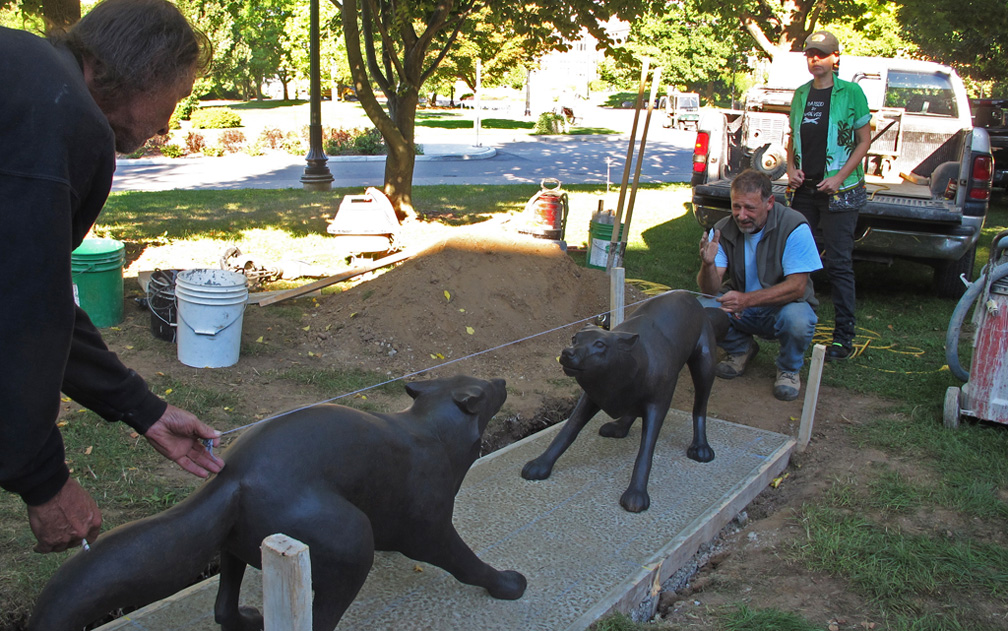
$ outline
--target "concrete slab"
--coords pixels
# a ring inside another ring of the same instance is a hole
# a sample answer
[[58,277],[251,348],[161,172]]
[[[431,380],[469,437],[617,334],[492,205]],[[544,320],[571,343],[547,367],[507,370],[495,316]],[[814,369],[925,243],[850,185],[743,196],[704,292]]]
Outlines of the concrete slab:
[[[592,421],[558,462],[549,480],[528,482],[518,475],[523,464],[541,453],[559,429],[557,425],[477,461],[466,478],[456,502],[455,523],[460,533],[480,557],[499,569],[517,569],[528,578],[528,590],[519,601],[497,601],[481,589],[463,585],[440,568],[416,562],[396,553],[379,553],[366,583],[337,629],[382,629],[581,630],[612,611],[629,612],[642,604],[653,611],[660,584],[692,558],[699,546],[710,540],[785,468],[796,441],[791,437],[715,419],[708,420],[708,438],[716,453],[715,461],[702,465],[684,457],[692,435],[689,414],[675,410],[669,413],[655,455],[650,483],[651,508],[642,514],[626,513],[617,503],[627,484],[639,444],[639,422],[625,440],[608,439],[597,436],[598,425],[608,419],[603,415]],[[217,631],[212,612],[217,584],[215,577],[103,627],[98,631]],[[261,605],[261,576],[250,570],[243,585],[243,604]]]

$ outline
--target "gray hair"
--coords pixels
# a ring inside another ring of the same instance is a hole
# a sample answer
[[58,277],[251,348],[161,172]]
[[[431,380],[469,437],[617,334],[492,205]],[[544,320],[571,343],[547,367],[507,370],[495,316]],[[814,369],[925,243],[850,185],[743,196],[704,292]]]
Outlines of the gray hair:
[[126,98],[166,86],[172,86],[186,78],[193,78],[206,71],[212,59],[212,47],[206,35],[193,27],[177,8],[166,0],[103,0],[65,33],[51,33],[49,38],[62,42],[79,57],[88,60],[95,72],[92,88],[99,100],[114,100]]
[[759,192],[761,197],[764,201],[769,199],[773,195],[772,186],[772,182],[768,176],[752,168],[749,168],[744,170],[732,180],[731,187],[731,193],[737,193],[748,194],[754,192]]

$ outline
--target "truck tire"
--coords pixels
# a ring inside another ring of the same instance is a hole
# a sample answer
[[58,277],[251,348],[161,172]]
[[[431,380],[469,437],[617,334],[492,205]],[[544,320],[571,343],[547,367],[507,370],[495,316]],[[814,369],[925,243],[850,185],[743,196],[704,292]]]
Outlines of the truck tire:
[[967,279],[971,281],[973,272],[976,253],[976,246],[974,245],[959,259],[955,261],[941,261],[935,263],[933,283],[935,292],[939,298],[959,299],[967,288],[959,276],[964,273]]
[[781,147],[772,143],[767,143],[754,151],[752,157],[751,163],[754,169],[766,175],[772,180],[776,180],[782,176],[786,171],[787,167],[786,160],[786,151]]

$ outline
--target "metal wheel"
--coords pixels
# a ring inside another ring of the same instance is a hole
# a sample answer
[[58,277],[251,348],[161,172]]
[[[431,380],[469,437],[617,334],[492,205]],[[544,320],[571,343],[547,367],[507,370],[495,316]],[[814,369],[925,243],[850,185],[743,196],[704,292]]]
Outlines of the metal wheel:
[[947,389],[944,403],[943,420],[944,426],[949,429],[956,429],[959,427],[960,411],[960,387],[951,386]]

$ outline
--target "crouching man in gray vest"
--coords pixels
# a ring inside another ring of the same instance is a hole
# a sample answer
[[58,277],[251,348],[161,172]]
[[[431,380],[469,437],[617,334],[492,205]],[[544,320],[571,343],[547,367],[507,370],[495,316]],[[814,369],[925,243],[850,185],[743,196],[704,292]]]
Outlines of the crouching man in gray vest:
[[775,201],[768,176],[748,168],[734,179],[731,186],[732,216],[719,220],[712,232],[704,235],[700,243],[701,268],[696,279],[700,290],[717,298],[700,298],[705,305],[719,307],[731,315],[731,327],[720,346],[728,356],[716,366],[717,377],[729,379],[742,375],[759,348],[752,336],[779,341],[780,348],[776,361],[777,372],[773,392],[777,400],[788,401],[797,399],[800,388],[799,374],[818,320],[813,308],[817,304],[809,274],[823,267],[809,226],[801,214]]

